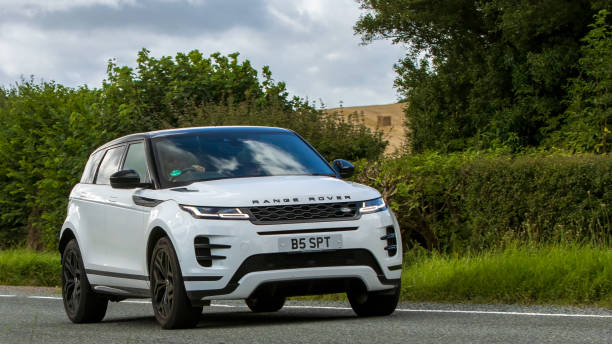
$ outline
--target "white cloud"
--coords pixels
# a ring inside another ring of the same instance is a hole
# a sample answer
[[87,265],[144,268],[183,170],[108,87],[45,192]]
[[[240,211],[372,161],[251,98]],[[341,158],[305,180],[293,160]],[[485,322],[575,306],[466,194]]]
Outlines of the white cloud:
[[[392,67],[404,50],[385,41],[361,47],[359,37],[354,37],[352,28],[360,13],[357,4],[352,0],[323,1],[319,0],[266,0],[262,4],[247,0],[242,4],[230,4],[213,1],[191,0],[161,0],[167,3],[158,9],[149,6],[147,15],[141,18],[142,9],[137,1],[111,0],[84,0],[60,1],[26,0],[16,5],[10,5],[13,10],[29,6],[36,9],[33,18],[13,19],[4,12],[9,1],[0,0],[0,85],[10,85],[23,76],[33,75],[44,80],[53,80],[70,86],[87,85],[98,88],[105,75],[107,59],[116,58],[118,64],[134,66],[137,53],[144,46],[156,57],[199,49],[205,56],[216,51],[226,54],[239,51],[242,59],[248,58],[258,70],[264,65],[270,65],[275,80],[286,81],[290,93],[313,100],[321,99],[329,106],[337,106],[341,100],[345,106],[390,103],[398,99],[392,87],[394,75]],[[36,11],[65,11],[58,19],[48,14],[43,15]],[[81,12],[85,7],[104,6],[88,12]],[[189,21],[181,14],[191,14]],[[115,19],[110,26],[107,19]]]
[[98,5],[109,6],[107,7],[118,8],[123,5],[135,5],[137,0],[17,0],[0,0],[0,6],[4,11],[23,14],[31,17],[41,13],[61,11],[68,11],[75,8],[82,7],[88,7]]

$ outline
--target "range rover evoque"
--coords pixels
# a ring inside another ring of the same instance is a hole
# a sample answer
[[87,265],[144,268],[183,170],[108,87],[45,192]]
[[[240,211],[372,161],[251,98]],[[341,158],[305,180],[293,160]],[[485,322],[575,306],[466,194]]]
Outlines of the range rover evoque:
[[62,293],[65,310],[70,320],[76,323],[101,321],[105,315],[108,303],[134,297],[151,298],[155,317],[164,329],[196,326],[204,306],[221,299],[244,299],[253,312],[273,312],[282,308],[288,296],[346,292],[351,306],[358,316],[375,316],[392,314],[399,299],[402,249],[399,227],[394,215],[375,189],[343,179],[351,176],[355,167],[345,160],[334,160],[330,165],[311,145],[292,130],[266,127],[202,127],[167,130],[128,135],[105,144],[91,154],[80,181],[71,191],[66,220],[61,230],[59,248],[62,259]]

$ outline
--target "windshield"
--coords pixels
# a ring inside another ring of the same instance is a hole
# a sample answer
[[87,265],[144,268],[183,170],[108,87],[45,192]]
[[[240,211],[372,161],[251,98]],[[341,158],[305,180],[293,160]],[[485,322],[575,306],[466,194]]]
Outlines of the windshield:
[[216,179],[283,175],[325,175],[336,176],[330,166],[308,145],[298,136],[290,132],[268,132],[263,133],[251,132],[206,132],[165,136],[153,139],[153,146],[155,151],[160,180],[163,187],[169,187],[188,184],[194,181],[202,181]]

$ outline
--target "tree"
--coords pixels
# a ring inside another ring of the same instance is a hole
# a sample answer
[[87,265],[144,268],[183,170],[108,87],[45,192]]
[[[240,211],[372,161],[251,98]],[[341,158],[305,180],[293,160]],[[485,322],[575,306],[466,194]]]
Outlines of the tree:
[[258,73],[247,60],[238,62],[239,53],[235,53],[225,56],[215,52],[206,59],[197,49],[187,53],[178,53],[174,58],[166,56],[159,58],[150,57],[148,49],[139,51],[136,69],[116,65],[113,61],[109,62],[107,79],[102,90],[104,103],[102,107],[105,112],[123,114],[125,123],[138,123],[137,130],[154,130],[182,126],[231,125],[263,125],[285,127],[296,131],[312,143],[329,159],[339,158],[352,159],[366,158],[374,159],[382,153],[386,144],[381,133],[372,132],[358,121],[317,110],[305,100],[298,97],[290,98],[284,82],[275,82],[269,67],[262,67],[262,81],[258,77]]
[[567,79],[577,76],[577,62],[580,56],[581,39],[587,32],[593,14],[602,8],[610,7],[610,1],[566,0],[524,0],[520,1],[502,0],[477,1],[461,0],[358,0],[365,11],[355,26],[355,32],[361,35],[364,43],[377,39],[389,39],[398,44],[406,44],[409,52],[394,66],[398,75],[395,85],[410,104],[406,110],[407,120],[411,129],[409,136],[415,152],[431,149],[445,151],[498,146],[508,146],[515,149],[528,146],[538,146],[552,133],[560,129],[560,119],[566,108],[565,103]]
[[151,57],[148,50],[142,49],[138,54],[136,70],[126,66],[117,66],[113,61],[109,62],[107,69],[107,79],[104,84],[103,89],[111,105],[120,106],[115,111],[127,111],[139,117],[150,127],[175,127],[182,112],[186,108],[212,103],[216,104],[224,103],[228,100],[235,104],[249,100],[256,100],[260,105],[273,98],[289,104],[288,95],[283,82],[275,83],[272,79],[270,70],[266,65],[262,72],[264,78],[263,83],[259,83],[257,70],[252,67],[249,60],[238,62],[239,52],[224,56],[219,53],[213,53],[207,59],[197,49],[187,53],[177,53],[175,57],[164,56],[160,58]]
[[386,144],[380,132],[372,132],[359,122],[318,110],[300,98],[289,99],[283,82],[275,82],[268,67],[263,68],[263,81],[259,81],[257,73],[247,60],[241,63],[237,61],[238,53],[225,57],[217,53],[206,59],[197,51],[171,57],[153,58],[144,50],[139,54],[137,71],[125,66],[120,67],[111,62],[108,67],[108,78],[101,89],[71,88],[51,82],[22,81],[7,89],[0,89],[0,162],[0,248],[23,245],[36,249],[56,249],[59,231],[63,222],[71,188],[78,182],[89,154],[98,146],[113,139],[130,133],[181,126],[210,125],[263,125],[280,126],[293,129],[313,143],[326,158],[375,159],[383,152]]
[[568,89],[568,109],[560,120],[561,129],[549,138],[548,144],[572,150],[587,151],[594,151],[604,153],[609,152],[612,139],[612,85],[612,27],[606,22],[609,12],[603,9],[595,17],[595,23],[590,25],[591,31],[583,38],[584,45],[581,50],[581,57],[578,62],[580,75],[572,80]]

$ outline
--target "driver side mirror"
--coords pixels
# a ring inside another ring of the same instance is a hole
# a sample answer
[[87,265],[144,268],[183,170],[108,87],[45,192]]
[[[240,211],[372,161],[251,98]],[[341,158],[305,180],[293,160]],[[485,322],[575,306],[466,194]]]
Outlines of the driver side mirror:
[[338,175],[343,179],[349,178],[353,175],[354,171],[354,165],[347,161],[342,159],[337,159],[332,162],[332,167],[337,174]]
[[131,169],[126,170],[122,170],[114,173],[110,176],[110,184],[112,188],[125,189],[135,188],[140,187],[151,187],[151,183],[140,183],[140,177],[136,171]]

